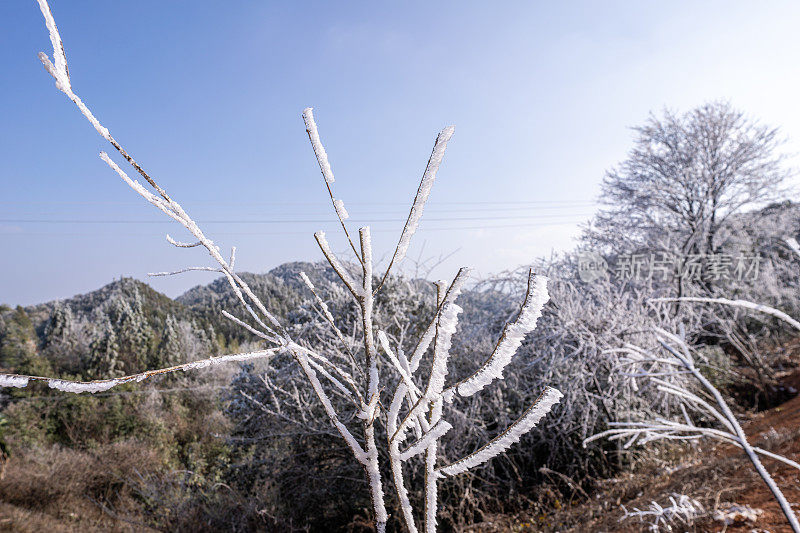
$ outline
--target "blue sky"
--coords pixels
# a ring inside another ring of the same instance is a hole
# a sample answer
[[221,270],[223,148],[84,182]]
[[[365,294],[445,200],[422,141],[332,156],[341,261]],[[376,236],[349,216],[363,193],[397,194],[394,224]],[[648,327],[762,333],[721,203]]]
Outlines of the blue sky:
[[[378,258],[391,252],[438,130],[449,124],[457,125],[411,257],[431,258],[457,251],[431,275],[447,278],[462,264],[486,274],[532,262],[536,257],[572,247],[578,224],[590,217],[604,170],[624,158],[632,139],[630,128],[664,107],[684,110],[711,99],[725,99],[760,120],[783,128],[790,152],[800,152],[800,39],[796,29],[800,8],[797,2],[435,2],[371,3],[52,0],[51,6],[66,46],[73,87],[112,133],[224,248],[237,244],[240,269],[261,272],[287,261],[321,259],[311,234],[321,228],[335,235],[332,211],[299,114],[312,105],[337,178],[336,194],[344,200],[355,225],[371,224]],[[0,303],[29,304],[92,290],[122,275],[147,279],[146,273],[208,263],[202,251],[172,249],[164,240],[165,232],[181,239],[181,230],[132,193],[96,156],[108,147],[51,81],[35,56],[40,49],[50,53],[48,36],[35,0],[0,2],[0,185]],[[172,297],[212,277],[197,273],[149,282]]]

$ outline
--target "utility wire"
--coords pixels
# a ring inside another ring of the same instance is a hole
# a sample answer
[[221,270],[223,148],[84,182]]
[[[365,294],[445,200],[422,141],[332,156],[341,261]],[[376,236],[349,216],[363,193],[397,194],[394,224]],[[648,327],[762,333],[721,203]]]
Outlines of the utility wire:
[[[444,201],[431,202],[431,206],[438,205],[561,205],[598,205],[597,201],[555,200],[533,200],[529,201]],[[328,203],[320,202],[294,202],[290,201],[272,202],[239,202],[183,201],[185,205],[249,206],[328,206]],[[23,200],[0,200],[0,204],[18,205],[22,204],[27,205],[141,205],[142,202],[126,201],[31,201]],[[394,205],[407,207],[409,203],[400,201],[395,202],[349,201],[347,205]]]
[[[172,220],[145,220],[123,219],[33,219],[14,218],[0,219],[0,223],[39,223],[70,224],[171,224]],[[427,217],[427,221],[437,221],[442,222],[461,221],[498,220],[515,220],[519,219],[530,220],[584,215],[573,213],[564,214],[558,213],[550,213],[552,214],[467,217]],[[282,224],[313,223],[320,224],[338,222],[334,219],[258,219],[254,220],[240,219],[219,219],[215,220],[202,220],[197,222],[204,224]],[[385,222],[402,222],[406,220],[399,218],[365,219],[352,218],[351,221],[358,222],[380,223]]]
[[[546,223],[508,224],[483,225],[479,226],[460,226],[427,228],[422,226],[417,230],[421,232],[464,230],[485,230],[513,228],[549,227],[576,224],[585,221],[585,217],[580,219],[557,221]],[[41,232],[9,231],[4,233],[0,232],[0,237],[21,236],[106,236],[152,236],[152,233],[130,232],[115,232],[111,233],[85,232]],[[277,231],[251,232],[244,231],[240,232],[214,232],[215,237],[228,236],[264,236],[287,235],[309,235],[308,231]],[[398,233],[396,229],[379,229],[371,229],[372,233]]]

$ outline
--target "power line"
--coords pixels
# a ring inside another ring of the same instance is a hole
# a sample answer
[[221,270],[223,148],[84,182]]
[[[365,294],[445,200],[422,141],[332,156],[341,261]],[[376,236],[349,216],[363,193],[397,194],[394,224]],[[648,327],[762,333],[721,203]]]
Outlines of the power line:
[[[586,220],[583,218],[571,220],[557,221],[545,223],[507,224],[472,226],[459,226],[427,228],[422,226],[418,229],[419,233],[434,231],[473,230],[484,230],[514,228],[549,227],[571,224],[577,224]],[[152,236],[152,233],[115,232],[111,233],[83,232],[30,232],[21,231],[15,232],[0,233],[0,236],[96,236]],[[218,237],[225,236],[265,236],[288,235],[309,235],[309,231],[285,231],[263,232],[215,232],[214,236]],[[400,229],[381,229],[372,229],[372,233],[398,233]]]
[[[449,209],[443,209],[436,207],[429,206],[426,210],[430,213],[459,213],[486,212],[499,211],[506,212],[510,211],[555,210],[569,211],[574,210],[584,210],[593,208],[596,204],[589,204],[581,205],[580,204],[563,206],[555,205],[550,205],[515,207],[504,206],[492,207],[468,207]],[[358,209],[359,215],[370,214],[385,214],[389,213],[401,215],[407,215],[409,211],[408,205],[406,208],[389,208],[376,211]],[[47,210],[45,214],[51,214],[53,210]],[[38,214],[35,210],[31,212]],[[330,204],[326,207],[330,209]],[[27,210],[19,209],[23,212]],[[291,210],[295,212],[298,210]]]
[[[597,201],[585,200],[548,200],[490,201],[432,201],[430,205],[557,205],[599,205]],[[183,201],[185,205],[243,206],[296,206],[300,205],[307,206],[329,206],[330,202],[294,202],[290,201],[270,202],[223,202],[201,201]],[[32,201],[24,200],[0,200],[0,204],[22,205],[142,205],[142,201]],[[410,202],[404,201],[391,202],[357,201],[348,201],[347,205],[394,205],[408,207]]]
[[[89,224],[173,224],[172,220],[104,219],[39,219],[10,218],[6,219],[0,219],[0,223]],[[257,219],[253,220],[241,219],[219,219],[217,220],[198,220],[199,224],[289,224],[312,223],[319,224],[336,223],[339,219]],[[427,217],[427,221],[449,222],[454,221],[508,220],[524,219],[531,220],[572,216],[582,216],[577,213],[562,214],[558,213],[550,213],[548,214],[469,217]],[[374,223],[393,222],[405,222],[406,218],[360,219],[352,218],[352,222]]]

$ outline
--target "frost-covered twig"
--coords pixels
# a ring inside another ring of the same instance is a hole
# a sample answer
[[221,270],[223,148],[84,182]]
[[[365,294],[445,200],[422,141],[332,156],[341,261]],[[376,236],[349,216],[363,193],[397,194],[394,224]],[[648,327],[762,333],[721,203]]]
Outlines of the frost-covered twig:
[[744,300],[733,300],[722,298],[692,297],[681,297],[679,298],[657,298],[649,300],[652,302],[690,302],[709,303],[725,305],[749,309],[757,311],[773,316],[782,320],[790,325],[794,328],[800,331],[800,323],[785,313],[772,307]]
[[232,362],[242,362],[271,357],[280,352],[281,348],[272,349],[259,351],[218,356],[173,366],[110,379],[83,381],[50,378],[46,377],[14,374],[0,374],[0,387],[9,387],[24,388],[32,382],[46,382],[50,388],[66,392],[77,393],[87,392],[92,393],[102,392],[122,384],[133,382],[141,382],[151,377],[175,372],[206,368]]
[[356,363],[351,348],[350,343],[345,339],[344,335],[336,324],[334,318],[327,305],[317,292],[315,287],[305,272],[301,272],[299,276],[309,289],[317,302],[322,316],[326,322],[330,325],[336,336],[345,349],[350,362],[353,367],[363,374],[363,372]]
[[532,429],[552,408],[564,396],[561,392],[548,386],[537,400],[525,412],[522,416],[498,436],[474,453],[451,464],[440,468],[436,471],[449,476],[456,475],[476,466],[482,464],[506,450],[512,445],[519,441],[520,437]]
[[441,131],[437,137],[430,157],[399,240],[394,253],[383,277],[376,290],[380,289],[385,282],[394,264],[399,263],[405,256],[409,247],[411,240],[417,229],[440,166],[448,143],[454,133],[454,126],[448,126]]
[[344,233],[353,252],[360,263],[361,259],[360,256],[354,244],[347,227],[345,220],[350,217],[344,206],[343,200],[335,198],[332,189],[332,185],[335,180],[326,152],[320,138],[314,117],[312,108],[308,107],[303,111],[302,116],[306,126],[306,130],[325,182],[326,187],[336,214],[341,224]]
[[792,251],[799,257],[800,257],[800,244],[796,239],[792,237],[787,237],[785,241]]
[[[657,328],[655,332],[660,346],[668,353],[667,364],[671,366],[680,366],[690,371],[693,376],[712,397],[717,405],[718,409],[713,408],[709,403],[680,385],[669,383],[654,377],[648,378],[662,391],[676,398],[697,412],[704,413],[721,422],[725,430],[697,426],[693,424],[684,410],[685,424],[662,418],[658,418],[652,421],[611,423],[612,429],[596,434],[584,440],[584,445],[601,438],[617,439],[629,438],[624,447],[629,447],[638,441],[641,444],[663,439],[692,439],[702,437],[710,437],[735,445],[743,450],[778,502],[794,533],[800,533],[800,525],[797,518],[781,491],[760,461],[759,454],[773,458],[800,469],[800,464],[762,449],[752,446],[749,442],[739,422],[717,389],[695,366],[691,351],[682,334],[679,336]],[[640,365],[642,360],[664,360],[664,357],[649,355],[646,350],[636,347],[628,350],[634,356],[627,360],[623,360],[622,364]],[[654,371],[652,367],[645,374]]]
[[664,507],[653,500],[645,511],[634,507],[631,512],[623,506],[624,515],[618,520],[621,521],[632,518],[638,518],[640,522],[644,523],[645,519],[649,519],[648,530],[656,533],[662,530],[662,526],[667,531],[672,531],[672,523],[679,522],[691,526],[696,518],[705,513],[703,506],[697,501],[685,495],[674,493],[669,497],[670,505]]
[[203,266],[197,266],[195,267],[188,267],[184,268],[174,271],[156,272],[148,273],[148,276],[155,277],[170,276],[188,272],[195,272],[200,271],[211,272],[224,273],[220,268],[209,267]]
[[533,330],[544,306],[549,299],[547,288],[548,278],[543,276],[535,276],[531,269],[528,280],[528,288],[525,301],[517,318],[514,322],[506,325],[494,350],[483,366],[472,375],[450,388],[445,397],[448,401],[456,390],[461,397],[468,397],[481,390],[495,379],[503,379],[502,372],[509,363],[527,334]]
[[[398,493],[406,525],[411,532],[417,532],[412,509],[404,482],[402,464],[421,451],[421,446],[427,440],[425,455],[425,531],[432,532],[436,529],[437,483],[442,476],[454,476],[484,463],[506,450],[537,424],[563,396],[558,390],[547,387],[539,398],[522,415],[519,419],[475,452],[446,466],[437,466],[439,440],[451,427],[441,428],[444,402],[452,402],[458,386],[445,386],[452,337],[456,330],[458,313],[462,310],[455,302],[466,277],[466,271],[461,270],[448,288],[443,282],[437,283],[437,313],[429,326],[423,333],[409,362],[395,356],[384,334],[380,336],[381,344],[402,378],[395,391],[388,415],[389,452],[395,486]],[[460,395],[466,397],[482,389],[495,379],[502,379],[504,370],[521,344],[525,335],[533,329],[544,305],[549,298],[546,289],[547,278],[535,276],[529,271],[529,281],[524,302],[518,317],[504,329],[493,353],[479,371],[462,383],[470,383],[469,392]],[[431,367],[424,386],[419,387],[412,381],[423,355],[432,344],[433,348]],[[399,450],[399,446],[412,427],[425,434],[403,454]],[[398,422],[404,402],[409,407],[402,421]]]

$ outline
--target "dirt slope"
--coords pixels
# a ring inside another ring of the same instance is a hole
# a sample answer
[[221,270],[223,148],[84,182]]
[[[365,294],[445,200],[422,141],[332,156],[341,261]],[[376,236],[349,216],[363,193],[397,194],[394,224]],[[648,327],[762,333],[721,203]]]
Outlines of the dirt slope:
[[[638,472],[605,482],[601,490],[588,501],[583,497],[583,502],[552,517],[549,529],[562,531],[641,531],[647,528],[633,520],[618,522],[623,513],[620,507],[645,509],[653,499],[661,504],[668,504],[668,496],[672,493],[685,494],[699,501],[712,514],[727,502],[747,505],[763,511],[756,521],[727,527],[707,516],[690,527],[678,525],[674,531],[762,531],[779,532],[790,531],[786,520],[768,488],[757,474],[743,452],[737,448],[706,440],[692,449],[677,462],[669,459],[641,468]],[[800,462],[800,395],[780,406],[756,415],[743,425],[752,444]],[[796,511],[800,516],[800,471],[780,462],[764,457],[763,463]],[[800,373],[796,373],[785,383],[800,391]],[[532,523],[530,530],[539,529]]]

